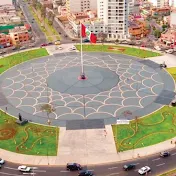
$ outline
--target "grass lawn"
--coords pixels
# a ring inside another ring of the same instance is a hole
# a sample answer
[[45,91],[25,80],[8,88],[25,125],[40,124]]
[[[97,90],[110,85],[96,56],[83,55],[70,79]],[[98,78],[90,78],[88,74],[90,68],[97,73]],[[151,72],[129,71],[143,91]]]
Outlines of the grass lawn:
[[59,130],[58,128],[54,127],[45,126],[32,124],[33,123],[29,123],[23,126],[20,126],[15,123],[15,119],[12,117],[2,112],[1,111],[0,118],[0,148],[14,152],[31,155],[49,156],[53,156],[57,155],[58,136]]
[[[140,49],[132,47],[127,47],[115,45],[111,46],[113,45],[100,45],[96,44],[98,45],[83,45],[83,51],[98,52],[110,52],[120,54],[124,54],[133,56],[141,58],[145,58],[152,57],[160,56],[161,54],[154,52]],[[80,45],[76,45],[76,47],[79,51],[80,49]]]
[[[116,144],[117,151],[121,151],[128,150],[135,148],[140,148],[145,146],[149,146],[172,138],[176,136],[176,108],[174,107],[164,106],[163,108],[152,114],[140,119],[138,119],[131,121],[129,125],[112,125],[112,127]],[[175,75],[176,73],[176,68],[171,68],[167,70],[169,71],[168,72],[173,75],[174,78],[176,82],[176,79]]]
[[40,57],[45,56],[49,55],[48,54],[47,50],[44,48],[39,48],[41,49],[36,49],[28,51],[26,51],[19,53],[8,56],[1,59],[0,60],[0,74],[6,70],[12,67],[25,61]]
[[[58,136],[59,130],[58,128],[46,126],[38,125],[31,123],[29,123],[24,126],[20,126],[15,123],[16,119],[0,111],[0,148],[14,152],[23,153],[21,154],[38,155],[53,156],[57,155]],[[0,59],[0,74],[11,67],[18,64],[28,60],[48,55],[46,49],[42,48],[41,49],[37,49],[11,55]]]
[[176,172],[176,169],[172,170],[171,170],[163,174],[159,175],[160,176],[175,176]]

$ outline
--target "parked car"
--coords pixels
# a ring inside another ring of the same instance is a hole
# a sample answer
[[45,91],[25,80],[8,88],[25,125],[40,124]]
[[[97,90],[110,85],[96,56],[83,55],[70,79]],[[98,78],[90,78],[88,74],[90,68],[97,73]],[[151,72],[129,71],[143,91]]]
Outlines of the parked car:
[[34,47],[36,45],[34,44],[29,44],[29,47]]
[[46,45],[52,45],[53,43],[54,42],[50,42]]
[[86,170],[82,170],[81,172],[80,170],[78,176],[93,176],[94,175],[92,171]]
[[121,40],[120,42],[119,40],[119,44],[128,44],[128,41],[124,40]]
[[4,164],[6,162],[4,160],[0,158],[0,165]]
[[64,49],[62,47],[58,47],[59,51],[60,50]]
[[44,43],[39,46],[43,47],[41,46],[48,46],[46,45],[48,44]]
[[165,152],[161,152],[160,155],[162,157],[166,157],[170,156],[170,153],[167,151],[163,151]]
[[90,40],[86,39],[84,39],[83,42],[86,43],[90,42]]
[[77,163],[67,163],[66,169],[71,171],[80,170],[82,169],[81,165]]
[[126,171],[130,170],[135,168],[135,164],[127,164],[123,166],[123,169]]
[[151,168],[149,166],[146,166],[142,167],[142,168],[138,170],[138,173],[141,175],[143,175],[151,171]]
[[7,52],[5,51],[0,51],[0,54],[5,54]]
[[12,48],[12,50],[17,50],[17,47],[13,47],[15,48]]
[[64,37],[69,37],[66,35],[64,35]]
[[159,51],[161,51],[161,48],[158,46],[154,46],[154,50],[155,49]]
[[27,47],[23,46],[19,48],[20,50],[27,49],[25,48]]
[[171,54],[175,51],[173,49],[169,49],[164,51],[167,52],[165,53]]
[[69,49],[71,51],[76,50],[76,47],[74,46]]
[[54,44],[56,45],[60,45],[61,44],[59,40],[57,41],[55,41]]
[[19,166],[18,169],[19,171],[24,172],[30,172],[31,170],[31,168],[23,165],[21,166]]

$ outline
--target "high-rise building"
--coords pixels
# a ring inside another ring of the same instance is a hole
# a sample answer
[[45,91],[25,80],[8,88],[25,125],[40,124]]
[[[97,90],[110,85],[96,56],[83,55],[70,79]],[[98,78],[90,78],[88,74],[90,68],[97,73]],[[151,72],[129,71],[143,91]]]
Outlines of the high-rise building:
[[153,5],[154,6],[160,8],[165,7],[163,6],[167,6],[166,5],[168,1],[169,0],[149,0],[149,3],[150,1]]
[[97,4],[98,18],[102,19],[104,21],[104,25],[107,26],[108,26],[107,32],[109,40],[110,39],[125,39],[127,38],[129,34],[128,29],[128,21],[129,9],[130,5],[129,4],[129,0],[97,0]]
[[97,10],[97,4],[96,0],[66,0],[66,5],[68,13],[83,12],[86,10]]
[[169,0],[169,5],[175,8],[176,8],[176,0]]
[[0,5],[5,5],[6,4],[13,5],[13,0],[0,0]]

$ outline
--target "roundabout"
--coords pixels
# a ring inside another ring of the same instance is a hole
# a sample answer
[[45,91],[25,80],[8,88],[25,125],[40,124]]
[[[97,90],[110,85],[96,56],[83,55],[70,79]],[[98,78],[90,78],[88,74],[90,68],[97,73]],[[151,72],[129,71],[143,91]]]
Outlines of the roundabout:
[[[80,54],[75,52],[76,53],[67,53],[55,54],[51,56],[46,56],[42,58],[29,61],[16,66],[3,73],[0,77],[3,101],[1,101],[1,108],[3,109],[8,108],[8,113],[15,116],[21,113],[23,117],[36,123],[46,124],[48,117],[51,121],[51,124],[55,126],[67,126],[67,122],[70,124],[69,122],[84,120],[96,120],[96,123],[108,124],[112,124],[116,123],[116,120],[133,120],[136,116],[140,117],[149,114],[165,105],[169,104],[175,94],[174,93],[175,87],[173,79],[165,70],[160,68],[160,65],[148,60],[142,60],[134,57],[118,54],[93,52],[95,53],[85,52],[83,56],[86,79],[79,79],[80,71]],[[48,113],[42,110],[42,106],[47,104],[52,107],[52,112]]]

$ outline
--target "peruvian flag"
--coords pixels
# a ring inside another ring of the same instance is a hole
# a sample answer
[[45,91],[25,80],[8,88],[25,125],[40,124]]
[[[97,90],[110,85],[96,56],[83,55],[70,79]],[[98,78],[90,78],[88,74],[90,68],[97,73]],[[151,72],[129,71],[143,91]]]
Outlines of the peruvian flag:
[[97,38],[96,38],[95,34],[91,33],[82,23],[81,26],[82,37],[87,37],[90,41],[92,43],[96,43]]

